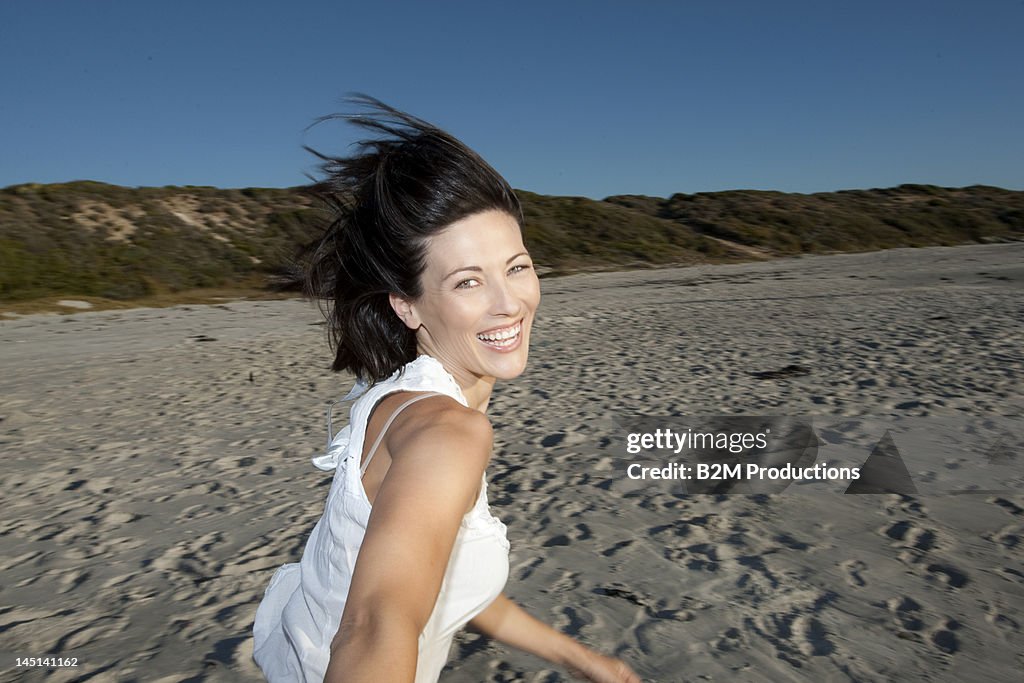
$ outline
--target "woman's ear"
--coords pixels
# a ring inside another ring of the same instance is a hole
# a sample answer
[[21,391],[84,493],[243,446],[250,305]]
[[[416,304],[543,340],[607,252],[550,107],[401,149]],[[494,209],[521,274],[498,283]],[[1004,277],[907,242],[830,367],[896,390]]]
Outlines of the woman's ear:
[[411,302],[397,294],[391,293],[389,296],[389,303],[396,314],[408,328],[413,330],[417,329],[422,325]]

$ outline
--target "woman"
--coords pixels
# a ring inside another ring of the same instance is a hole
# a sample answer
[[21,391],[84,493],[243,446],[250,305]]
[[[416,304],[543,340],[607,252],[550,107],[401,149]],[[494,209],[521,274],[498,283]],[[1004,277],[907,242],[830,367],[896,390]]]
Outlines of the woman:
[[320,157],[327,177],[312,188],[335,209],[335,220],[308,256],[307,293],[327,303],[326,313],[336,354],[332,370],[353,372],[360,381],[348,425],[314,464],[336,472],[323,515],[312,532],[299,563],[282,566],[275,574],[258,609],[254,626],[254,658],[270,682],[298,681],[361,682],[437,681],[455,633],[467,624],[487,635],[566,667],[589,681],[640,682],[624,663],[594,652],[530,616],[501,593],[508,573],[508,547],[504,525],[489,513],[485,474],[492,447],[491,425],[485,415],[495,380],[516,378],[525,369],[530,333],[540,296],[538,279],[522,239],[520,203],[507,183],[482,159],[448,133],[363,95],[355,100],[375,114],[343,117],[383,136],[360,143],[357,155],[346,158]]

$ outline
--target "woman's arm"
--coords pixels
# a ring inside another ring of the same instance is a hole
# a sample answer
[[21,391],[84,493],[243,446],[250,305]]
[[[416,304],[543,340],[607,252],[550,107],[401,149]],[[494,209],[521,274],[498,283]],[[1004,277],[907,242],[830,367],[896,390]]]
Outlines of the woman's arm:
[[488,419],[481,413],[432,397],[409,407],[394,424],[387,438],[392,461],[374,500],[364,540],[361,545],[341,622],[333,641],[324,683],[412,682],[416,669],[419,637],[433,609],[462,518],[474,502],[490,454],[492,434]]
[[488,636],[513,647],[529,652],[545,660],[569,669],[573,674],[584,679],[601,683],[640,683],[640,678],[624,663],[619,660],[602,655],[530,615],[502,593],[482,612],[470,621],[470,626]]

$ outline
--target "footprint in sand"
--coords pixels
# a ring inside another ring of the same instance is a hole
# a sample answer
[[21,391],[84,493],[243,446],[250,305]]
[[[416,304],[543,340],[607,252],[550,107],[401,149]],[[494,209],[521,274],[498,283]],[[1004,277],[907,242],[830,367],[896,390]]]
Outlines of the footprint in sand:
[[925,626],[922,611],[922,605],[908,596],[904,596],[897,598],[892,598],[885,603],[887,607],[897,625],[904,631],[899,636],[905,638],[904,634],[908,632],[916,633],[923,630]]
[[866,571],[868,567],[866,563],[860,560],[848,560],[843,562],[840,566],[846,573],[846,579],[849,586],[856,587],[863,587],[867,585],[866,581],[863,577],[862,573]]
[[489,638],[483,636],[469,631],[462,631],[455,636],[455,644],[458,650],[457,656],[452,659],[456,662],[464,661],[470,657],[479,653],[496,653],[497,651],[493,641]]
[[62,653],[81,651],[82,648],[98,639],[110,637],[111,635],[125,631],[130,626],[130,621],[127,617],[101,616],[65,633],[51,646],[44,649],[49,652]]
[[605,557],[611,557],[617,554],[621,550],[630,546],[635,541],[631,540],[626,540],[614,544],[614,545],[601,551],[601,554]]
[[524,580],[530,577],[538,567],[544,563],[544,557],[534,557],[512,568],[510,574],[516,577],[520,581]]
[[59,591],[61,594],[74,590],[91,577],[91,572],[84,569],[72,569],[62,575],[59,581],[61,587]]
[[947,618],[935,629],[931,633],[929,639],[930,643],[936,648],[945,654],[953,655],[960,650],[960,642],[955,632],[960,628],[960,624],[956,620]]
[[946,564],[934,563],[927,566],[927,570],[930,574],[945,583],[949,588],[958,589],[966,585],[969,581],[967,574],[953,566]]
[[568,546],[574,541],[583,541],[591,538],[592,534],[589,527],[585,523],[581,523],[574,526],[572,530],[567,534],[560,534],[549,539],[542,544],[542,547],[563,546]]
[[563,571],[560,577],[550,584],[550,591],[558,593],[570,593],[578,589],[581,584],[578,572]]
[[212,532],[190,540],[179,542],[151,561],[143,564],[149,564],[155,569],[165,571],[172,580],[176,578],[178,583],[188,582],[196,585],[217,577],[223,568],[223,563],[216,560],[212,555],[216,547],[223,542],[223,535],[219,532]]
[[559,608],[555,611],[555,615],[552,621],[555,628],[572,636],[578,636],[584,627],[594,624],[594,616],[589,610],[568,606],[564,606]]
[[1010,514],[1014,516],[1019,516],[1024,515],[1024,509],[1017,505],[1013,502],[1004,498],[995,498],[988,501],[997,505],[1005,509]]
[[1005,613],[998,605],[988,605],[985,618],[987,622],[1001,631],[1009,633],[1020,633],[1020,625],[1018,621]]
[[808,657],[815,656],[826,656],[833,653],[836,649],[828,636],[828,632],[819,619],[806,614],[797,617],[793,624],[793,631],[799,648],[802,654]]
[[609,597],[623,600],[635,606],[644,607],[650,614],[655,612],[649,605],[647,600],[622,584],[617,583],[613,583],[606,586],[598,586],[593,588],[591,592],[597,595]]
[[[744,630],[768,641],[774,649],[777,657],[797,668],[802,668],[808,657],[830,655],[837,650],[819,616],[835,601],[837,594],[830,591],[807,591],[777,597],[758,610],[757,616],[744,617]],[[773,606],[779,607],[776,611],[771,610]]]
[[712,647],[716,650],[723,652],[728,652],[740,649],[745,646],[745,640],[739,628],[731,627],[721,632],[718,637],[711,642]]
[[991,536],[990,540],[1001,545],[1008,550],[1014,549],[1019,547],[1021,543],[1021,536],[1024,535],[1024,530],[1019,526],[1013,525],[1004,527]]
[[938,544],[938,534],[937,530],[925,528],[907,520],[899,520],[879,529],[879,533],[895,541],[902,542],[893,544],[925,552],[934,549]]

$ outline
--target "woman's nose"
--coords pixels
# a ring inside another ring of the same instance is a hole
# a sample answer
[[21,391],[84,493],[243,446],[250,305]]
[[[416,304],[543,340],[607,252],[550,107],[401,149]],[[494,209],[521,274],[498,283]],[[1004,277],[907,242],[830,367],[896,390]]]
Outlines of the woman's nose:
[[516,296],[510,284],[506,281],[501,281],[494,286],[492,292],[492,313],[498,315],[514,315],[520,311],[520,301]]

